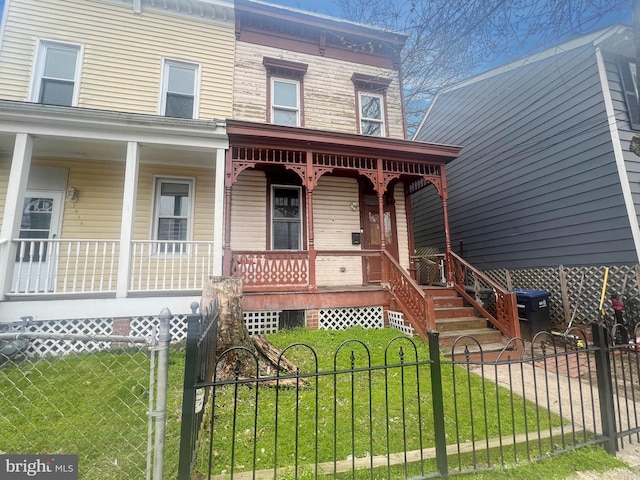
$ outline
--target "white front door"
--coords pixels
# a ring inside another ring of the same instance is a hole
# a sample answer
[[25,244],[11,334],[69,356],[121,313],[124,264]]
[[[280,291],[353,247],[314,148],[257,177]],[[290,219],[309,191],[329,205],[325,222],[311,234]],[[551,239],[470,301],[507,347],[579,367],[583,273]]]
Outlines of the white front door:
[[21,240],[18,245],[11,292],[20,293],[53,292],[56,286],[58,247],[56,243],[40,241],[44,239],[56,239],[59,232],[63,199],[63,192],[58,191],[28,190],[24,199],[19,236]]

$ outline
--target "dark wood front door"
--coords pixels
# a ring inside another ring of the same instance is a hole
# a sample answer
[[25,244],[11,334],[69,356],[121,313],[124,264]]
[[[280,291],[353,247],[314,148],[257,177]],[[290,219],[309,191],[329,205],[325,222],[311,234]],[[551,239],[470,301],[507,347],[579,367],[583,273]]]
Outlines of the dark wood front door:
[[[365,206],[364,217],[363,248],[367,250],[379,250],[381,246],[382,233],[385,237],[386,248],[397,260],[398,256],[398,250],[396,230],[395,206],[384,206],[384,219],[382,229],[381,226],[379,210],[378,206],[368,205]],[[381,259],[377,256],[365,257],[365,279],[368,283],[381,282]]]

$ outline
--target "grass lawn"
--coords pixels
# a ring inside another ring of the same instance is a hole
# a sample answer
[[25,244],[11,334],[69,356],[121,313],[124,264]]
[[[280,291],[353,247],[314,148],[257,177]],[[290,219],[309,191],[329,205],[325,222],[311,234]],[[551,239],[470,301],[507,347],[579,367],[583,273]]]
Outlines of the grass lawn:
[[[434,446],[430,373],[427,347],[417,338],[414,346],[406,339],[396,339],[397,331],[352,329],[338,332],[295,330],[281,332],[268,338],[281,348],[294,343],[298,345],[287,350],[287,357],[297,365],[309,384],[303,388],[281,389],[232,385],[216,388],[212,449],[213,473],[245,471],[255,469],[298,466],[310,473],[314,462],[350,462],[349,458],[417,450]],[[146,461],[149,361],[147,353],[131,350],[41,359],[16,365],[4,364],[0,369],[0,453],[62,453],[79,455],[81,479],[143,479]],[[509,435],[558,426],[561,419],[542,411],[473,375],[450,367],[442,369],[447,444]],[[165,478],[174,478],[177,473],[184,362],[184,349],[173,346],[170,355],[165,464]],[[501,464],[500,458],[522,459],[522,452],[512,452],[507,448],[486,458],[482,452],[450,457],[450,464]],[[209,461],[210,407],[196,470],[205,474]],[[553,447],[544,441],[541,450],[531,452],[533,457],[543,455]],[[404,466],[392,467],[393,474],[404,475]],[[420,467],[412,464],[407,471],[420,473]],[[351,477],[351,472],[340,474],[339,478]],[[429,468],[430,459],[421,463]],[[326,374],[337,369],[338,375]],[[386,364],[392,368],[376,368]]]

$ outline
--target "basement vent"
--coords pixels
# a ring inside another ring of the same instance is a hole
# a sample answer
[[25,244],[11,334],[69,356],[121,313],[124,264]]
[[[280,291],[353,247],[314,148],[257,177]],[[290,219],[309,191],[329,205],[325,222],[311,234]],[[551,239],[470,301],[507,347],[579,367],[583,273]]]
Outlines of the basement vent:
[[243,314],[244,323],[250,335],[266,334],[275,333],[278,331],[279,327],[280,311],[245,311]]

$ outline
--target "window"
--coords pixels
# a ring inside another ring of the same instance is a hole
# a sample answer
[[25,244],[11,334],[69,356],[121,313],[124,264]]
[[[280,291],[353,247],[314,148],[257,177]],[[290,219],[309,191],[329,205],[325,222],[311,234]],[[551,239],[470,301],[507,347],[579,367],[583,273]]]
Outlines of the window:
[[276,58],[263,57],[263,64],[267,72],[267,102],[268,122],[275,124],[291,126],[304,126],[304,96],[303,79],[309,65]]
[[301,189],[296,187],[272,186],[272,250],[299,250],[301,247]]
[[35,67],[34,81],[32,86],[31,101],[44,104],[66,106],[72,106],[77,105],[81,50],[81,46],[77,45],[41,40],[38,49]]
[[186,118],[191,119],[196,117],[197,108],[199,77],[199,65],[195,64],[170,60],[165,60],[163,69],[160,114],[169,117]]
[[181,253],[186,251],[186,245],[182,243],[170,243],[171,241],[182,242],[187,241],[190,236],[191,223],[192,181],[172,179],[158,179],[156,186],[155,211],[155,234],[157,240],[165,243],[159,243],[158,252]]
[[636,64],[628,61],[621,61],[619,64],[619,69],[622,81],[623,88],[628,111],[631,128],[636,130],[640,130],[640,109],[638,101],[638,93],[636,73]]
[[271,81],[271,123],[290,126],[300,126],[300,82],[277,78],[272,78]]
[[384,97],[381,95],[371,93],[359,92],[360,133],[365,135],[380,136],[385,136],[384,115]]

